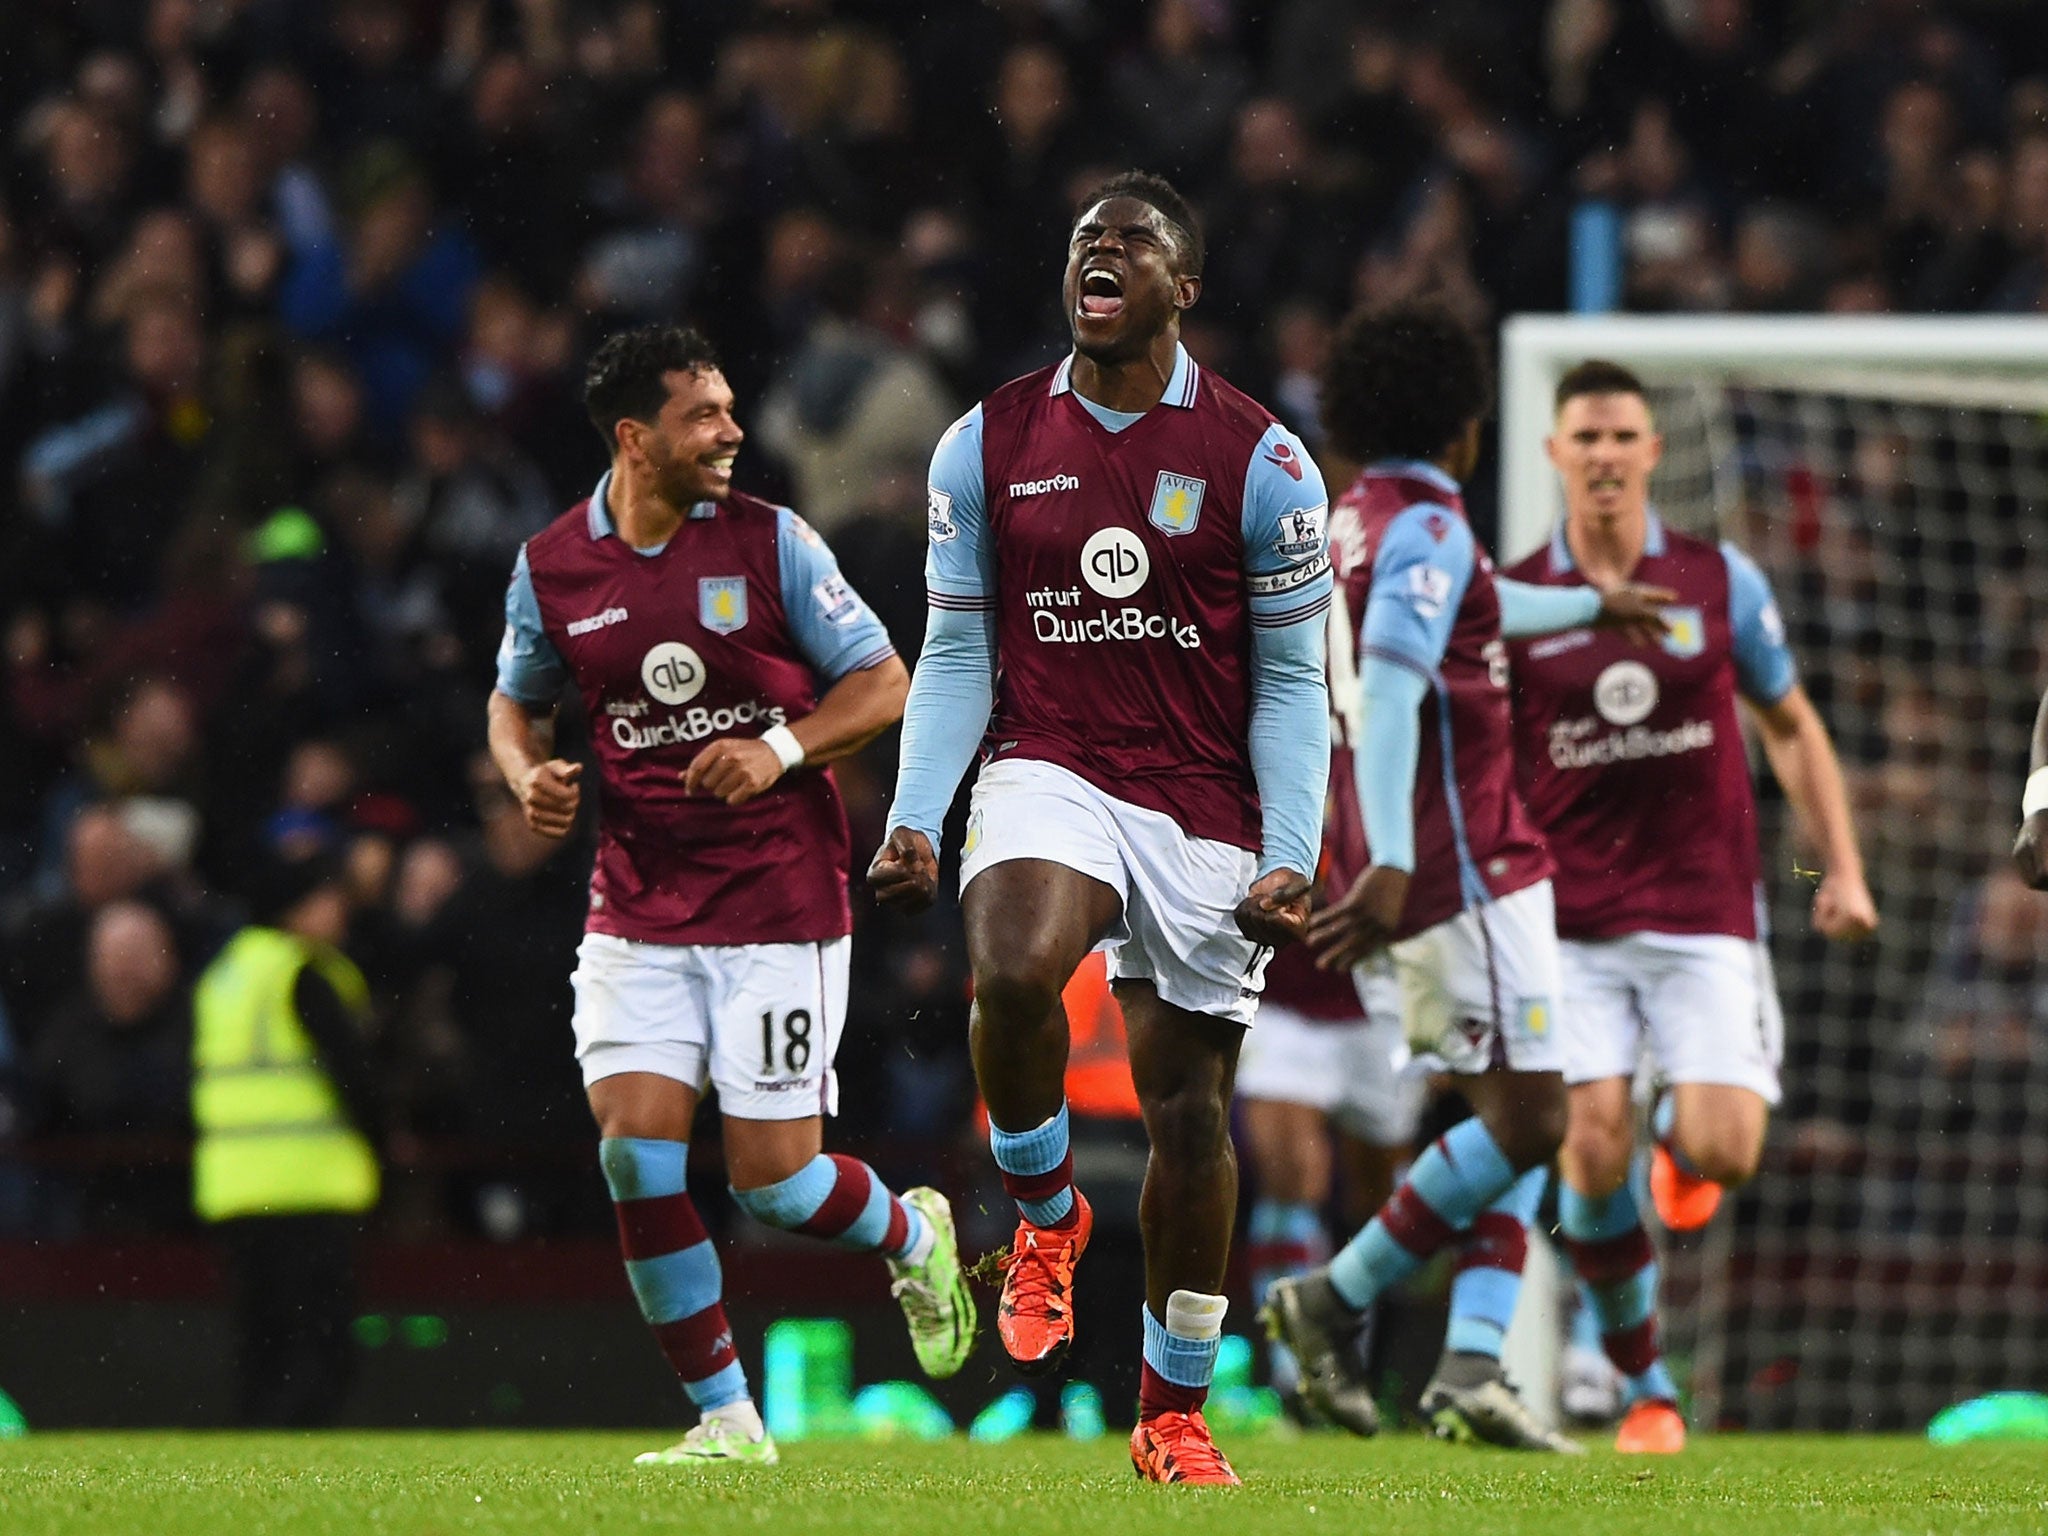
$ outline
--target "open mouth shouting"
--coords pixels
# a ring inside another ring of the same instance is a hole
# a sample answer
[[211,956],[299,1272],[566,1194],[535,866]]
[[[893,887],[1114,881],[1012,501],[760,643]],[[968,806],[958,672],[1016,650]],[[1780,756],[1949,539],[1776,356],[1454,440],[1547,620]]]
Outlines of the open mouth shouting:
[[1084,320],[1112,320],[1122,315],[1125,305],[1122,277],[1116,270],[1104,263],[1092,262],[1083,268],[1078,286],[1077,317]]

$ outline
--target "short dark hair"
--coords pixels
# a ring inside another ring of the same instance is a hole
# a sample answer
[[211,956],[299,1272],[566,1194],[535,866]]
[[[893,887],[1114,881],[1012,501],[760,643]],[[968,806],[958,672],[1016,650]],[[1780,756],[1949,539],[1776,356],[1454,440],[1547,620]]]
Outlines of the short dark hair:
[[1200,220],[1189,203],[1167,179],[1154,173],[1133,169],[1116,175],[1094,187],[1081,201],[1075,211],[1076,225],[1081,214],[1108,199],[1126,197],[1145,202],[1159,212],[1181,237],[1180,274],[1199,277],[1205,261],[1205,239]]
[[720,362],[710,342],[694,328],[670,324],[651,324],[613,334],[600,345],[587,364],[584,381],[584,400],[588,416],[611,452],[615,447],[615,427],[621,420],[652,421],[667,399],[666,375],[671,372],[694,373],[720,369]]
[[1632,370],[1611,360],[1592,358],[1577,363],[1560,378],[1554,395],[1554,412],[1560,412],[1571,399],[1589,395],[1631,394],[1648,399],[1642,381]]
[[1411,301],[1354,311],[1339,327],[1325,372],[1322,415],[1331,441],[1348,456],[1364,462],[1385,458],[1433,459],[1444,452],[1475,419],[1483,418],[1492,404],[1486,354],[1474,331],[1441,303]]

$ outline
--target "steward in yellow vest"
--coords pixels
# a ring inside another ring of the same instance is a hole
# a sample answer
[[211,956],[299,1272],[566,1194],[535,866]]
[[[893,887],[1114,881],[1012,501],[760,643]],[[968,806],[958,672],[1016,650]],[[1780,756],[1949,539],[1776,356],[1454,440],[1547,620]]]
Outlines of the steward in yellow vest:
[[237,932],[199,979],[193,1001],[194,1204],[221,1237],[232,1281],[240,1422],[260,1427],[311,1427],[330,1423],[342,1412],[355,1371],[351,1326],[356,1314],[353,1254],[359,1216],[378,1202],[380,1178],[371,1138],[376,1129],[376,1082],[364,1035],[370,999],[364,975],[338,948],[349,927],[349,898],[333,860],[269,861],[248,874],[257,922]]
[[215,1222],[238,1217],[323,1212],[362,1213],[377,1204],[380,1172],[370,1144],[351,1121],[333,1078],[324,1067],[295,996],[308,969],[329,988],[345,1012],[358,1020],[368,1013],[369,991],[360,969],[337,949],[276,928],[253,925],[238,932],[201,976],[194,999],[193,1114],[197,1135],[194,1162],[194,1203],[201,1220]]

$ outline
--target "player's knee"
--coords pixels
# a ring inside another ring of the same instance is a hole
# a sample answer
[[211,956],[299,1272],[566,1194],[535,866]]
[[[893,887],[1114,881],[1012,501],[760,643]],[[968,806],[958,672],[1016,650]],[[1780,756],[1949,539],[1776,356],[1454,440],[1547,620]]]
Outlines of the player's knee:
[[1727,1188],[1746,1183],[1756,1172],[1761,1158],[1761,1137],[1746,1126],[1726,1125],[1674,1136],[1675,1149],[1688,1167],[1700,1176]]
[[1049,949],[1023,946],[976,968],[974,1002],[987,1021],[1001,1028],[1034,1028],[1050,1016],[1067,978],[1060,974],[1059,957]]
[[1567,1179],[1583,1194],[1602,1196],[1612,1193],[1626,1179],[1633,1147],[1627,1120],[1585,1115],[1574,1105],[1561,1143]]
[[1154,1154],[1176,1163],[1205,1160],[1229,1145],[1229,1105],[1219,1083],[1185,1079],[1170,1090],[1149,1094],[1140,1088],[1140,1101]]

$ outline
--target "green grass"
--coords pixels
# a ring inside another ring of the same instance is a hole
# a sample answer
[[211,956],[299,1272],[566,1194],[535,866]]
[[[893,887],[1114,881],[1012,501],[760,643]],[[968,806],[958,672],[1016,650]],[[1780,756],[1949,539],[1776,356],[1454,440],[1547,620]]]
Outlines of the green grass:
[[1908,1439],[1725,1436],[1699,1440],[1684,1457],[1648,1463],[1599,1451],[1581,1462],[1463,1450],[1404,1435],[1369,1443],[1329,1437],[1249,1440],[1231,1448],[1247,1487],[1240,1492],[1154,1488],[1136,1483],[1117,1438],[1082,1445],[1040,1437],[1003,1446],[819,1443],[788,1446],[778,1470],[634,1469],[629,1458],[659,1436],[481,1433],[284,1435],[51,1434],[0,1444],[0,1531],[7,1536],[341,1536],[442,1536],[494,1532],[786,1531],[958,1536],[1132,1536],[1138,1532],[1371,1532],[1375,1536],[1609,1536],[1777,1536],[1782,1533],[2048,1532],[2048,1447],[1936,1448]]

